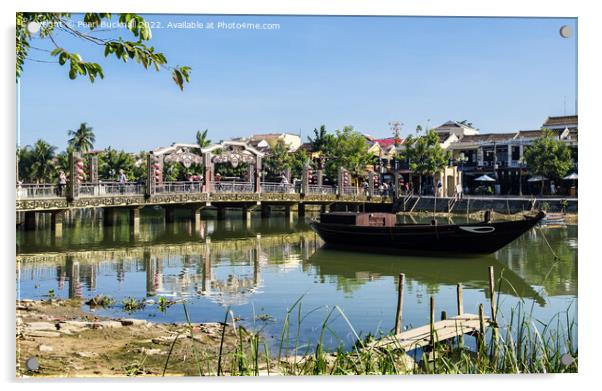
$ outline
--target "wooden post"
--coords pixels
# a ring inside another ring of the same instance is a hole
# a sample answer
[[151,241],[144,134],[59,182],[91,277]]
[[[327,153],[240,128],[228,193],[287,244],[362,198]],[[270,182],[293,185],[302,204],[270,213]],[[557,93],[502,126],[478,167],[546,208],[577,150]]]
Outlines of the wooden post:
[[[461,283],[457,283],[457,315],[459,316],[463,315],[464,311],[463,302],[463,287]],[[464,340],[463,335],[459,335],[458,340],[458,342],[459,346],[463,346],[464,342]]]
[[496,304],[495,295],[494,268],[493,266],[489,266],[489,288],[490,300],[491,314],[491,318],[494,324],[496,323]]
[[431,296],[430,299],[430,328],[431,344],[434,350],[435,338],[434,334],[435,332],[434,328],[435,318],[435,300],[433,296]]
[[395,334],[400,334],[401,332],[402,323],[403,301],[403,295],[405,275],[404,273],[399,273],[398,291],[398,295],[396,315],[395,322]]
[[484,325],[484,308],[483,303],[479,304],[479,316],[480,332],[479,330],[477,345],[478,343],[478,349],[480,350],[482,345],[484,341],[485,326]]
[[445,310],[442,310],[441,313],[441,318],[439,319],[443,320],[447,320],[447,314]]
[[461,283],[457,284],[457,315],[461,316],[464,312],[463,303],[463,287]]

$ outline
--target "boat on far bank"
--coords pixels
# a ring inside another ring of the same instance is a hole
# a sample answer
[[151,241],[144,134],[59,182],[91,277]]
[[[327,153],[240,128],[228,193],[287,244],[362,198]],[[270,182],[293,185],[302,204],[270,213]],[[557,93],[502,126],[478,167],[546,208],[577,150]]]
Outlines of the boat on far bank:
[[397,215],[390,213],[373,213],[333,212],[320,214],[320,220],[310,222],[312,229],[325,241],[327,246],[338,248],[365,251],[388,252],[400,252],[416,254],[425,253],[445,253],[486,254],[495,252],[513,241],[532,228],[545,217],[545,212],[540,212],[534,215],[525,216],[522,220],[491,222],[490,213],[486,211],[484,220],[480,222],[460,224],[438,224],[436,220],[432,220],[430,224],[397,224]]

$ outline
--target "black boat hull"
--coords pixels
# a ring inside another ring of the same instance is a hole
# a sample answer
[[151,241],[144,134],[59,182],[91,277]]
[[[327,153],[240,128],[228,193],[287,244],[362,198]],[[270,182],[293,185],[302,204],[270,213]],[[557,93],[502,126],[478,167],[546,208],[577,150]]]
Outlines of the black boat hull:
[[535,216],[516,221],[491,222],[489,223],[428,225],[424,224],[408,224],[386,227],[361,226],[344,224],[327,224],[314,221],[310,225],[328,245],[337,248],[388,252],[396,250],[406,251],[414,253],[437,253],[443,252],[485,254],[492,253],[507,245],[535,226],[546,214],[540,213]]

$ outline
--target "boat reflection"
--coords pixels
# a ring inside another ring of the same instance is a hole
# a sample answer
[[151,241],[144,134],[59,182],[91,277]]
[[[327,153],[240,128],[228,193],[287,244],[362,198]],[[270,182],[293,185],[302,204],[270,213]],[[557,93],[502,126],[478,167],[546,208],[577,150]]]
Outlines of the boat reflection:
[[502,293],[536,301],[541,306],[546,304],[544,297],[516,273],[501,263],[493,256],[488,256],[477,258],[408,257],[379,254],[366,254],[321,248],[310,257],[309,262],[317,271],[320,276],[335,276],[340,279],[340,283],[348,286],[383,277],[397,277],[399,273],[405,273],[407,280],[416,281],[427,286],[434,287],[442,285],[455,285],[461,282],[466,288],[484,289],[487,295],[488,279],[488,266],[494,266],[497,287]]

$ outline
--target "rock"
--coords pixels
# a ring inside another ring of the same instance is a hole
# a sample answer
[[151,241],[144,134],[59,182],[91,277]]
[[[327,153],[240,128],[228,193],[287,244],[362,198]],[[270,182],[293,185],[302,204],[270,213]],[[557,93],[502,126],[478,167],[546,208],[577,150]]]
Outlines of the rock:
[[108,320],[106,321],[102,321],[95,323],[97,324],[103,328],[119,328],[123,327],[122,323],[119,321]]
[[152,342],[156,344],[168,345],[171,344],[176,337],[177,336],[161,336],[152,339]]
[[149,322],[145,320],[141,319],[121,319],[120,321],[123,326],[148,326],[149,324]]
[[60,337],[61,334],[59,332],[55,331],[35,330],[31,330],[33,331],[26,331],[25,330],[24,335],[28,337],[48,337],[52,338],[56,337]]
[[46,330],[53,331],[57,330],[56,324],[49,322],[33,322],[29,323],[25,323],[25,329],[28,330]]
[[98,355],[98,353],[94,352],[89,352],[83,351],[81,352],[77,352],[76,355],[83,358],[90,358],[97,357]]
[[52,346],[40,344],[38,348],[40,352],[51,352],[55,349]]

